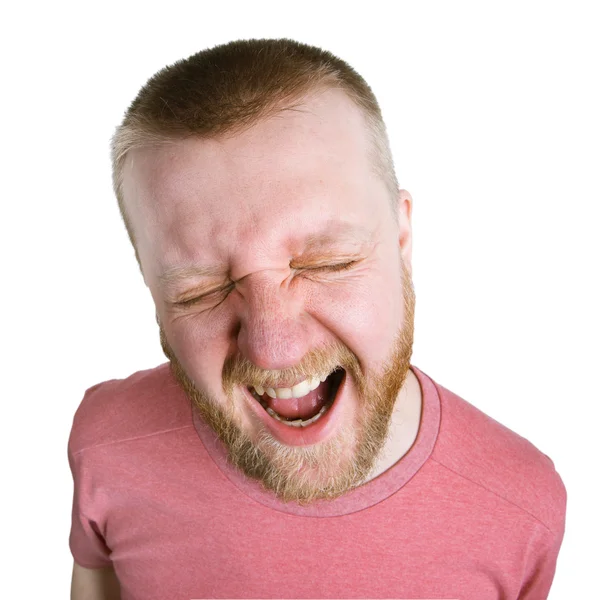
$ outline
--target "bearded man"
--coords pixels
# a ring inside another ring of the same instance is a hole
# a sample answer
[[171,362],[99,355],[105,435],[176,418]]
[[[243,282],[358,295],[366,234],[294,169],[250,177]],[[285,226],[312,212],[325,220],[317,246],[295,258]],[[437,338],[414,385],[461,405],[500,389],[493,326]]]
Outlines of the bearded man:
[[398,186],[381,112],[371,89],[351,67],[328,52],[288,40],[238,41],[207,50],[160,71],[140,90],[113,138],[114,189],[142,274],[155,303],[161,342],[168,364],[89,388],[75,416],[67,450],[75,484],[70,547],[75,560],[71,598],[165,599],[170,598],[382,598],[541,599],[548,595],[564,530],[566,494],[549,457],[411,365],[415,300],[412,282],[411,195]]

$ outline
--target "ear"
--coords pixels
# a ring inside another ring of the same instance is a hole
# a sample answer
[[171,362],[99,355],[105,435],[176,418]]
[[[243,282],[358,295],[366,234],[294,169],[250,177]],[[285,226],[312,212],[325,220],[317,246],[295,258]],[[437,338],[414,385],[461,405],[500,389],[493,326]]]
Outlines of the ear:
[[397,204],[397,210],[399,230],[399,243],[401,250],[402,259],[409,273],[412,277],[412,225],[411,221],[413,200],[410,194],[407,190],[402,189],[398,191]]

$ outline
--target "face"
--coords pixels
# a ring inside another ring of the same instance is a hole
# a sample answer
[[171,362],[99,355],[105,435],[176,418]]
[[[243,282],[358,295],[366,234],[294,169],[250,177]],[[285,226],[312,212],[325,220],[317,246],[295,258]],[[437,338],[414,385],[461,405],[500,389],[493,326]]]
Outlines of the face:
[[[398,198],[399,221],[394,220],[385,183],[374,173],[367,131],[360,111],[338,90],[308,97],[302,105],[262,121],[242,133],[210,140],[190,139],[130,152],[125,166],[124,193],[145,280],[154,298],[163,346],[177,378],[199,412],[226,445],[230,460],[248,476],[255,478],[284,501],[307,502],[335,498],[364,481],[384,445],[396,399],[408,373],[413,337],[414,295],[410,278],[410,199]],[[258,395],[262,388],[273,388],[278,399]],[[291,415],[301,415],[304,424],[281,422]],[[304,380],[319,387],[308,392]],[[274,418],[267,405],[284,418]],[[319,408],[320,416],[306,424]]]

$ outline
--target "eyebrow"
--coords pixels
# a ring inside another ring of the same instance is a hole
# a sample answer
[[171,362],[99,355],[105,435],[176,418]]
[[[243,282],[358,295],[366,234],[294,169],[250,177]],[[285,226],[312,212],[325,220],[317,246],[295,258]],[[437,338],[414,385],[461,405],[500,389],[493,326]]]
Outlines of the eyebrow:
[[[329,230],[309,235],[304,241],[303,254],[295,258],[299,260],[303,257],[312,257],[316,254],[327,256],[334,253],[335,246],[350,243],[364,244],[372,239],[373,233],[363,226],[356,227],[345,224],[336,224],[333,231]],[[169,268],[157,277],[162,288],[169,288],[179,283],[196,278],[224,278],[228,277],[228,271],[213,265],[193,265]]]
[[194,266],[175,267],[167,269],[157,277],[162,287],[166,287],[174,285],[174,284],[194,278],[222,277],[228,274],[221,268],[213,266],[209,266],[193,265]]
[[363,244],[373,238],[373,233],[364,227],[359,227],[347,225],[338,225],[334,228],[338,231],[325,231],[315,234],[310,235],[306,238],[304,243],[305,247],[304,252],[308,254],[314,250],[318,250],[324,247],[330,247],[339,244],[358,242]]

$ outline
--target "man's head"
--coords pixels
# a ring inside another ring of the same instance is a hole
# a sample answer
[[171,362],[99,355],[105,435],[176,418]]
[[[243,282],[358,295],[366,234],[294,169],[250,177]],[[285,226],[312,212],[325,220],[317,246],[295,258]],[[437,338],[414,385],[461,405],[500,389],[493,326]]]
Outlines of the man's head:
[[366,83],[344,63],[326,52],[285,40],[237,42],[202,53],[158,73],[139,93],[114,139],[114,184],[143,275],[156,304],[163,348],[178,379],[203,417],[225,443],[233,463],[285,500],[308,501],[339,496],[365,479],[384,443],[396,398],[407,376],[412,348],[414,301],[411,278],[411,196],[398,190],[379,108]]

